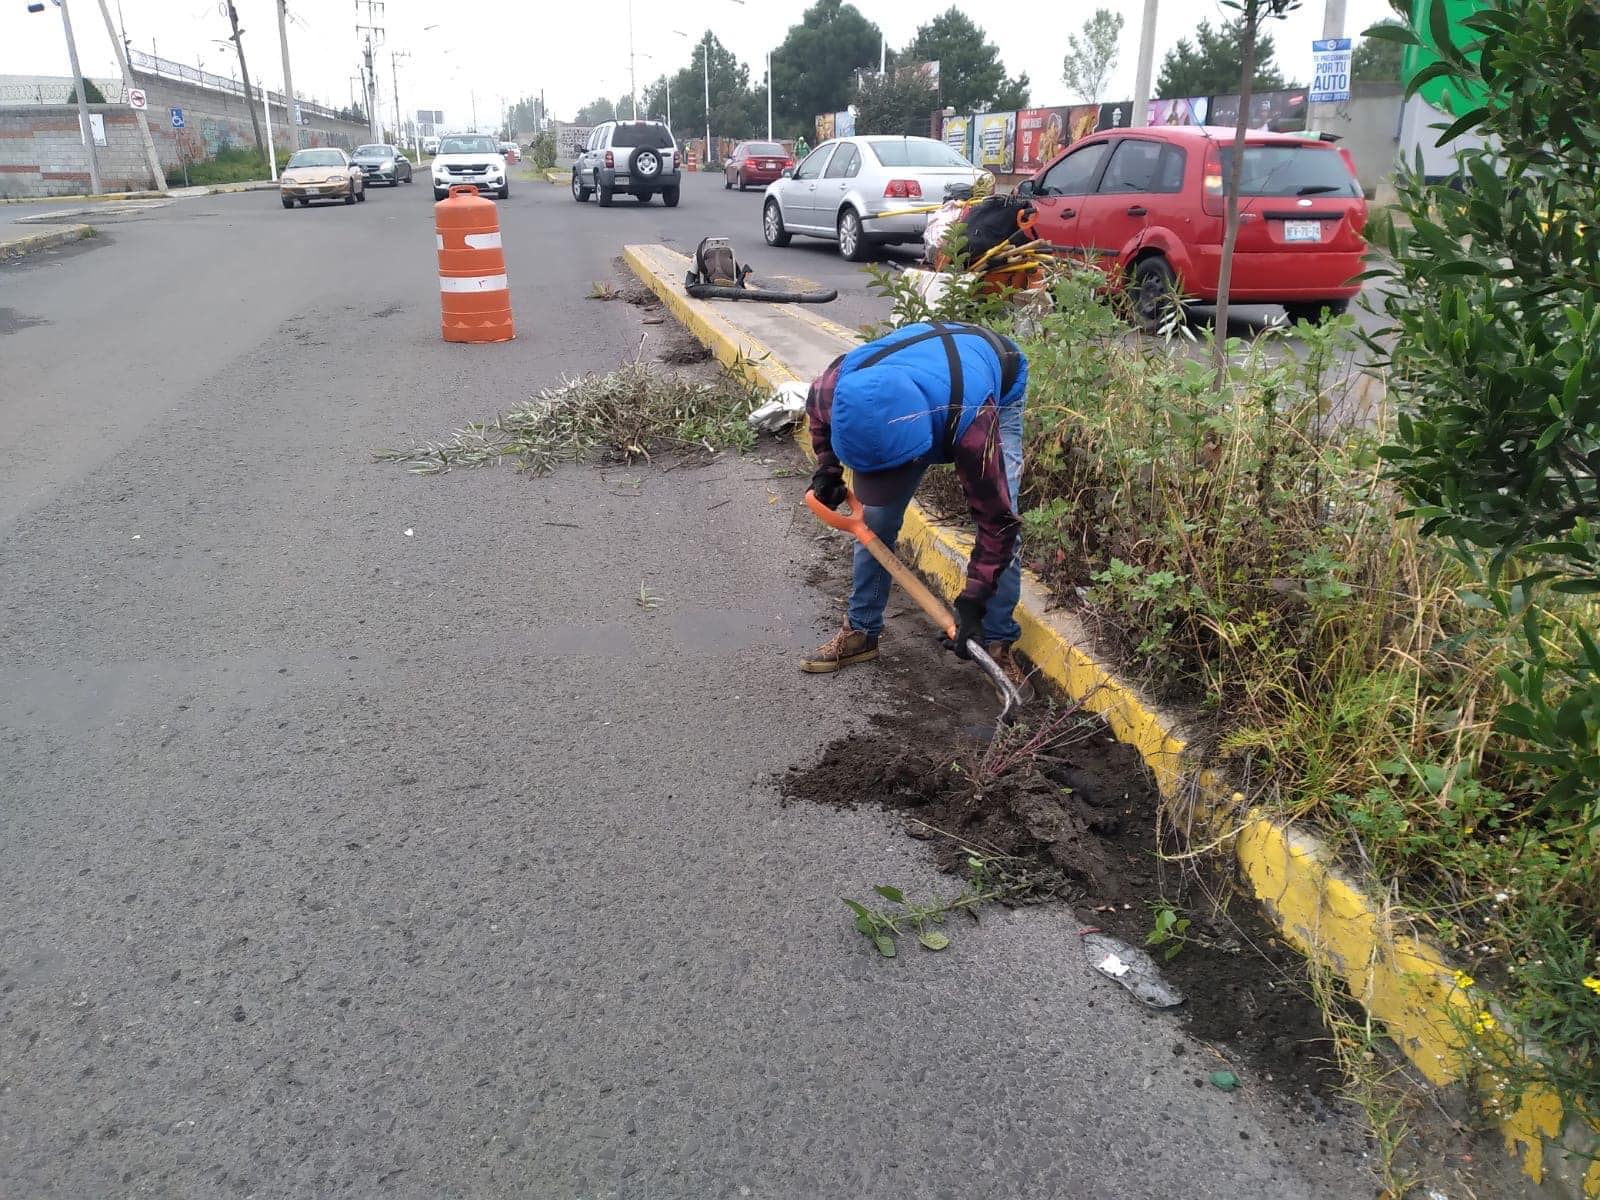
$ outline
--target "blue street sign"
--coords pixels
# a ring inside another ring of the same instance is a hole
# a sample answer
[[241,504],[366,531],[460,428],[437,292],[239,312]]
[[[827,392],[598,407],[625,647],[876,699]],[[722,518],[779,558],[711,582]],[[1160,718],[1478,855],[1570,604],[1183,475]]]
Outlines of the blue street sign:
[[171,126],[175,129],[181,129],[185,128],[185,120],[183,111],[181,107],[170,107]]
[[1351,95],[1352,38],[1318,39],[1313,41],[1313,80],[1308,97],[1310,103],[1340,103],[1350,101]]

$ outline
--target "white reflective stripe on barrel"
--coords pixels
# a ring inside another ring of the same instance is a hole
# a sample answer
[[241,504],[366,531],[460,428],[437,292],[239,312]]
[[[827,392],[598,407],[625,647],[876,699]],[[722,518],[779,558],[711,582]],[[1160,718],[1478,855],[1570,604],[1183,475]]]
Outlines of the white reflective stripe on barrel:
[[502,248],[501,234],[498,230],[491,233],[467,234],[464,239],[466,247],[472,249]]
[[468,277],[440,277],[440,291],[447,293],[470,293],[500,290],[506,290],[508,286],[507,277],[504,273],[490,276]]
[[445,249],[444,239],[442,233],[436,233],[436,249],[441,251]]

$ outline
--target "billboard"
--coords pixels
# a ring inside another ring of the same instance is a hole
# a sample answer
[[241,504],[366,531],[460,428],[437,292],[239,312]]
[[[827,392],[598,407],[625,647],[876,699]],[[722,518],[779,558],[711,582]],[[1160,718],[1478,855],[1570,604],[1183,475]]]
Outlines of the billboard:
[[[1299,132],[1305,130],[1307,111],[1307,92],[1303,90],[1258,93],[1251,96],[1248,129],[1280,132]],[[1209,117],[1210,124],[1227,127],[1237,126],[1240,96],[1232,94],[1213,97]]]
[[834,114],[833,130],[832,137],[847,137],[854,136],[856,131],[855,124],[855,115],[853,111],[847,109]]
[[979,114],[975,119],[974,146],[975,156],[972,161],[978,166],[997,173],[1007,174],[1012,173],[1014,164],[1015,112]]
[[819,144],[830,139],[835,136],[834,130],[836,114],[831,112],[817,115],[815,123],[816,139]]
[[1016,115],[1014,166],[1017,173],[1032,173],[1051,160],[1060,149],[1070,142],[1067,133],[1070,110],[1063,108],[1039,108],[1018,111]]
[[1151,100],[1148,107],[1147,125],[1162,126],[1205,125],[1209,106],[1209,97],[1192,97],[1166,100]]
[[966,116],[951,116],[944,119],[942,140],[953,149],[971,161],[974,157],[970,145],[970,134],[971,118]]
[[1073,143],[1097,131],[1101,109],[1099,105],[1086,104],[1072,107],[1069,111],[1068,124],[1068,144]]
[[1129,127],[1132,122],[1133,101],[1124,101],[1115,103],[1108,103],[1100,106],[1096,128],[1099,131]]

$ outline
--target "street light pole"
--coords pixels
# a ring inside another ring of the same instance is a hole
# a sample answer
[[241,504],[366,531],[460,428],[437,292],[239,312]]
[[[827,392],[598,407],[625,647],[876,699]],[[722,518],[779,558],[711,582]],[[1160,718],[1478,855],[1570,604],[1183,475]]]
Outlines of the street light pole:
[[89,117],[85,83],[79,63],[66,0],[58,0],[61,12],[80,124],[80,133],[86,149],[89,169],[91,194],[100,194],[101,186],[93,132]]
[[632,0],[628,0],[629,67],[630,73],[630,89],[632,112],[632,120],[638,121],[638,95],[636,75],[636,61],[634,45],[633,8]]
[[773,94],[772,87],[772,53],[769,48],[767,55],[767,138],[769,142],[773,139],[772,103]]
[[706,38],[704,63],[706,124],[705,131],[705,162],[702,167],[710,164],[712,153],[709,90],[709,57],[711,46],[711,31],[708,26]]

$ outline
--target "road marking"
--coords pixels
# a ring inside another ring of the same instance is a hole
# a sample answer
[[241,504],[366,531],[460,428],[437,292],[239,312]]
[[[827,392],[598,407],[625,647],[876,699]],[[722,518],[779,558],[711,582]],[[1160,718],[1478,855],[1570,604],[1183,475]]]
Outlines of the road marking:
[[469,293],[499,290],[506,290],[508,286],[507,275],[503,274],[474,277],[440,277],[440,290],[444,293]]

